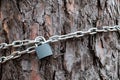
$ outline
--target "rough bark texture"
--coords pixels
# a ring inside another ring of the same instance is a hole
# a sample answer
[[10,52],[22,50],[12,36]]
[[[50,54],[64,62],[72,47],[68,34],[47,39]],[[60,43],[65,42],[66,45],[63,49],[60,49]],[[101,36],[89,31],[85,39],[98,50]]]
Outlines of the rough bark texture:
[[[119,80],[120,78],[120,34],[116,32],[110,32],[108,33],[100,33],[95,35],[87,36],[86,36],[82,38],[74,39],[70,39],[53,43],[50,44],[52,48],[54,55],[41,60],[38,60],[36,54],[34,53],[24,55],[17,59],[8,61],[8,62],[4,64],[0,64],[0,80]],[[1,43],[5,42],[10,43],[15,40],[34,39],[35,37],[39,35],[44,36],[47,40],[50,36],[55,35],[59,35],[77,31],[78,30],[87,30],[90,28],[94,27],[98,27],[112,25],[120,25],[120,0],[1,0],[0,11],[0,41]],[[10,53],[14,50],[12,49],[9,49],[5,50],[0,50],[0,56],[7,55],[12,54]],[[20,48],[17,50],[21,50],[25,48]]]

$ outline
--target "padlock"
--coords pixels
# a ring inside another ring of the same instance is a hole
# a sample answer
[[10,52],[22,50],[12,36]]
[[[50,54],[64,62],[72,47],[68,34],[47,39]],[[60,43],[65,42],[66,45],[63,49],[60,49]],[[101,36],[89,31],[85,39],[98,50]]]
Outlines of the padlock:
[[[51,56],[53,54],[52,51],[52,50],[49,44],[47,43],[43,43],[45,44],[39,43],[41,44],[36,44],[36,46],[35,50],[39,59],[46,58],[44,57]],[[44,37],[40,36],[36,38],[35,41],[45,42],[46,40],[45,41]]]

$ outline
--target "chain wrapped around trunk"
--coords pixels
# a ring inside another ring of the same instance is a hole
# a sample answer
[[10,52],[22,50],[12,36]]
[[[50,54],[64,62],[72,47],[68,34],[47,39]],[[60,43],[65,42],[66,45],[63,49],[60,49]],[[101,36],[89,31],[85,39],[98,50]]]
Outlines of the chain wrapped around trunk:
[[[44,41],[44,42],[39,39],[40,40],[36,40],[39,36],[38,36],[35,38],[35,40],[21,40],[13,41],[11,44],[3,43],[0,44],[0,49],[6,49],[10,47],[19,47],[26,46],[32,44],[42,44],[47,43],[54,42],[62,40],[64,40],[72,38],[77,38],[82,37],[88,35],[93,35],[98,33],[107,32],[111,32],[120,31],[120,25],[117,25],[113,26],[103,26],[103,27],[99,29],[100,28],[90,28],[89,30],[85,31],[78,31],[71,33],[70,33],[63,35],[55,35],[51,37],[47,40]],[[29,47],[26,49],[22,51],[16,51],[12,52],[9,56],[4,56],[0,57],[0,63],[5,63],[5,62],[10,60],[13,59],[19,58],[22,54],[31,53],[35,52],[35,47],[37,46],[33,46]],[[40,38],[41,37],[42,37],[41,35]]]

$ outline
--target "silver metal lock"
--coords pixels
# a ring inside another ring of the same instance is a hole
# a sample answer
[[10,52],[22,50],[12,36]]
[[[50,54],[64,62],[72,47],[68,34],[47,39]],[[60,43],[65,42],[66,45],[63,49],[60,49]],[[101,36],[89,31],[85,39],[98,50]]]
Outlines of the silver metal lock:
[[[39,59],[40,59],[44,58],[53,54],[50,46],[48,43],[42,43],[44,44],[40,43],[38,44],[36,44],[36,46],[35,50]],[[45,42],[46,41],[44,37],[40,36],[36,38],[35,41]]]

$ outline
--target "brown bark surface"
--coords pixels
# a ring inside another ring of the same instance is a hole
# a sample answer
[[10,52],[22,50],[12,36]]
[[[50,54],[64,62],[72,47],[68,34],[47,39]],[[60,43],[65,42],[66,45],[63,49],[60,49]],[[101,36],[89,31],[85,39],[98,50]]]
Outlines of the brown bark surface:
[[[117,32],[109,32],[107,33],[99,33],[95,35],[86,36],[82,38],[63,40],[65,41],[60,41],[50,44],[54,55],[38,61],[36,53],[26,54],[17,59],[11,60],[3,64],[0,64],[0,80],[119,80],[120,78],[120,34]],[[1,0],[0,4],[0,43],[6,42],[7,43],[11,43],[15,40],[33,39],[37,36],[43,36],[47,39],[53,35],[58,35],[65,34],[76,31],[81,30],[83,31],[93,27],[97,27],[115,25],[120,25],[120,0]],[[4,56],[8,55],[12,53],[13,49],[10,49],[4,50],[0,50],[0,56]],[[19,50],[24,50],[24,47],[16,49]]]

